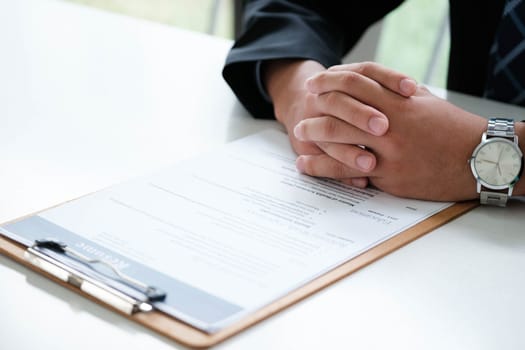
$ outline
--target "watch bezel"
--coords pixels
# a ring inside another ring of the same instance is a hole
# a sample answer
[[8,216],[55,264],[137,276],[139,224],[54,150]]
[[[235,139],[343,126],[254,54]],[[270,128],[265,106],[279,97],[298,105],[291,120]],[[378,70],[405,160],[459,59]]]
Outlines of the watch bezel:
[[[482,141],[474,150],[470,159],[470,164],[471,170],[474,176],[478,183],[485,187],[489,189],[498,190],[502,190],[506,189],[511,188],[519,181],[523,172],[524,165],[523,158],[523,154],[520,149],[517,145],[517,143],[505,138],[501,137],[496,137],[486,138],[486,132],[483,135]],[[508,144],[512,146],[517,152],[520,156],[520,169],[518,173],[514,179],[509,183],[501,185],[495,185],[488,183],[484,180],[480,176],[475,166],[475,160],[480,150],[488,144],[499,142],[503,142]]]

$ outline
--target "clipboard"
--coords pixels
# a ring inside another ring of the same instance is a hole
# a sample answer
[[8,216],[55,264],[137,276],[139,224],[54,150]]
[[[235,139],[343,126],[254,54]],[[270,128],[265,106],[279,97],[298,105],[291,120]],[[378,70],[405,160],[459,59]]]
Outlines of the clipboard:
[[[268,130],[227,144],[223,147],[152,175],[119,184],[3,225],[0,229],[0,252],[86,297],[184,345],[196,348],[210,347],[293,304],[441,225],[476,206],[478,202],[438,203],[396,198],[376,189],[358,189],[333,180],[314,178],[298,173],[294,166],[295,156],[284,133]],[[191,245],[194,240],[205,245]]]
[[[38,251],[39,244],[49,244],[49,242],[44,242],[28,247],[0,234],[0,253],[29,268],[43,275],[57,283],[137,323],[181,344],[194,348],[208,348],[221,342],[266,319],[284,309],[300,301],[397,249],[405,245],[474,208],[480,204],[476,201],[469,201],[455,204],[441,211],[359,255],[334,269],[313,280],[283,297],[219,331],[215,333],[207,333],[160,311],[146,307],[140,308],[140,299],[136,308],[132,310],[120,307],[109,299],[82,289],[78,284],[60,278],[49,270],[30,262],[29,256],[34,256],[34,250]],[[154,288],[153,297],[162,297],[162,292]],[[143,283],[141,287],[149,287]],[[58,242],[51,242],[52,246]]]

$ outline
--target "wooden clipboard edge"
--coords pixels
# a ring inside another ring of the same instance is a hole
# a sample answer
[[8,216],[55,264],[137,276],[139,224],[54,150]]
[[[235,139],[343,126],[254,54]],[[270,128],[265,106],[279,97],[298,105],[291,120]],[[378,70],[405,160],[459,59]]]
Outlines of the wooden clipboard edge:
[[472,209],[480,204],[476,201],[469,201],[455,204],[400,233],[312,281],[307,284],[228,327],[213,334],[208,334],[161,312],[155,311],[148,313],[139,313],[131,316],[123,313],[112,307],[84,293],[79,289],[74,287],[35,267],[24,259],[24,254],[26,247],[4,236],[0,236],[0,254],[7,256],[19,263],[49,278],[55,282],[109,309],[162,335],[183,345],[195,348],[208,348],[217,344],[292,305],[297,303],[309,296],[375,261]]

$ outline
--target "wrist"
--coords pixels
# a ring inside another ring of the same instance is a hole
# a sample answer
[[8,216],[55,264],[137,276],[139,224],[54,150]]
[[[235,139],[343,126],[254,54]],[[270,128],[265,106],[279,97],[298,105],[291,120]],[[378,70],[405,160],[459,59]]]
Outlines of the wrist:
[[274,110],[277,120],[285,124],[285,117],[293,115],[287,111],[293,107],[293,102],[301,100],[298,96],[303,96],[308,93],[305,84],[306,80],[317,73],[327,69],[316,61],[307,60],[283,59],[281,60],[274,60],[263,63],[262,72],[263,83],[274,106]]

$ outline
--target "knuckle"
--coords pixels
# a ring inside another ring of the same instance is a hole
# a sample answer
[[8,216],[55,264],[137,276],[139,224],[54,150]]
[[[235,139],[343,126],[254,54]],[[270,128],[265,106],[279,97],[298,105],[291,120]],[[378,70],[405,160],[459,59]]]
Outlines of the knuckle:
[[329,139],[336,137],[339,130],[337,121],[333,118],[329,117],[325,117],[322,121],[322,126],[321,130],[324,136]]
[[325,104],[329,107],[331,107],[338,103],[338,101],[340,97],[338,92],[332,91],[324,94],[323,93],[323,97]]
[[327,75],[326,71],[324,72],[319,73],[312,78],[311,81],[314,85],[318,86],[322,86],[326,83],[327,77]]
[[345,178],[347,177],[346,172],[346,167],[341,163],[337,161],[333,161],[331,166],[330,168],[331,174],[330,178],[331,177],[338,179]]
[[355,84],[359,77],[359,74],[356,74],[356,72],[346,72],[343,74],[341,74],[341,82],[343,86],[351,85]]
[[364,62],[361,62],[358,66],[357,71],[358,73],[363,75],[367,75],[367,71],[368,73],[371,67],[371,62],[367,61]]
[[354,70],[355,72],[359,74],[363,74],[366,68],[365,67],[365,62],[361,62],[357,64]]
[[363,61],[365,62],[361,62],[358,67],[358,73],[362,74],[360,75],[368,76],[376,69],[377,65],[375,62],[369,61]]
[[[307,121],[302,121],[295,125],[295,126],[292,131],[291,135],[295,136],[298,133],[303,136],[300,138],[306,138],[310,137],[309,131],[310,132],[311,131],[310,124],[310,120],[305,120]],[[305,141],[300,141],[303,142]]]
[[306,110],[315,110],[316,108],[318,97],[317,95],[311,93],[307,93],[305,97],[305,106]]

